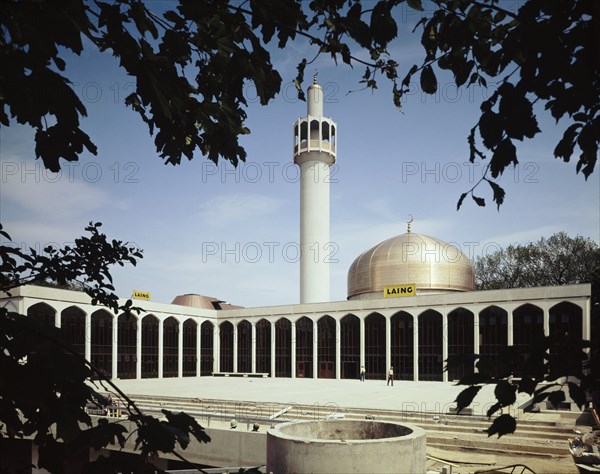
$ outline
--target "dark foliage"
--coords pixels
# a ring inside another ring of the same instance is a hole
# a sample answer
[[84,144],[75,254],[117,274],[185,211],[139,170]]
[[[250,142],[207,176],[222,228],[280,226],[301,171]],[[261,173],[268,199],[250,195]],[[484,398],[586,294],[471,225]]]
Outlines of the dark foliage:
[[[31,438],[39,447],[38,467],[57,474],[63,472],[65,461],[72,456],[75,460],[80,453],[110,445],[123,446],[127,437],[134,435],[140,455],[124,466],[121,459],[103,457],[86,467],[87,472],[158,472],[150,461],[150,456],[163,452],[174,453],[184,460],[177,450],[186,448],[192,438],[202,442],[210,442],[209,437],[195,419],[186,414],[163,411],[167,421],[144,415],[120,389],[65,342],[61,330],[51,325],[40,325],[35,319],[9,311],[3,306],[0,310],[0,437]],[[43,249],[45,254],[37,254],[32,248],[28,252],[10,245],[10,237],[0,226],[0,233],[9,243],[0,247],[0,292],[6,295],[19,286],[48,279],[67,286],[76,283],[89,295],[93,303],[107,307],[119,314],[129,314],[142,311],[128,300],[122,304],[114,293],[110,271],[112,265],[135,264],[142,256],[140,249],[116,240],[109,241],[100,230],[101,223],[90,224],[85,230],[91,235],[77,238],[73,247]],[[110,421],[101,418],[96,425],[86,411],[86,406],[106,407],[110,402],[101,392],[112,392],[125,402],[127,417],[137,428],[130,434],[119,419]]]
[[[393,101],[398,108],[416,80],[426,94],[437,92],[439,70],[449,71],[458,87],[496,85],[492,93],[481,105],[481,116],[468,135],[469,160],[488,160],[483,178],[459,198],[458,209],[469,193],[477,205],[485,207],[485,199],[472,193],[481,182],[488,182],[498,208],[505,200],[505,192],[496,181],[507,167],[519,163],[516,143],[539,134],[536,103],[568,127],[554,149],[555,157],[567,162],[577,155],[576,171],[588,178],[595,168],[600,136],[600,52],[599,3],[594,0],[530,0],[515,4],[519,9],[507,10],[500,1],[433,0],[425,5],[421,0],[383,0],[376,2],[313,0],[248,1],[202,0],[174,3],[171,10],[156,14],[151,3],[134,0],[118,0],[111,2],[66,1],[0,2],[0,55],[3,67],[0,76],[0,123],[8,127],[13,120],[36,129],[35,153],[52,172],[61,169],[61,160],[76,161],[83,152],[98,153],[92,139],[80,127],[80,119],[88,113],[64,74],[66,64],[60,52],[65,49],[79,55],[85,46],[117,56],[120,65],[135,81],[135,90],[124,100],[147,125],[157,151],[167,164],[179,164],[183,156],[191,160],[197,151],[216,163],[221,158],[235,165],[247,155],[237,139],[247,133],[244,87],[253,83],[263,106],[279,93],[283,79],[272,64],[269,48],[283,48],[300,36],[309,39],[316,56],[325,54],[348,65],[366,67],[360,84],[375,90],[381,77],[393,83]],[[389,51],[398,39],[398,22],[407,7],[422,16],[414,29],[420,31],[425,58],[402,75]],[[301,100],[305,67],[315,60],[301,59],[295,83]]]

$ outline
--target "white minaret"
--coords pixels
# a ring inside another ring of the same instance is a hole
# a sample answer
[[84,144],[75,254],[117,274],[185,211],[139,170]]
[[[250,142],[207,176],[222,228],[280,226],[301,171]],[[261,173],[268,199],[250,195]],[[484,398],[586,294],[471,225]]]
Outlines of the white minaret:
[[307,90],[307,116],[296,121],[294,125],[294,161],[301,169],[300,182],[300,303],[329,302],[329,259],[334,253],[334,247],[330,240],[329,231],[330,197],[329,183],[330,179],[330,167],[336,160],[336,139],[337,125],[329,118],[323,117],[323,88],[316,81],[316,73],[313,84]]

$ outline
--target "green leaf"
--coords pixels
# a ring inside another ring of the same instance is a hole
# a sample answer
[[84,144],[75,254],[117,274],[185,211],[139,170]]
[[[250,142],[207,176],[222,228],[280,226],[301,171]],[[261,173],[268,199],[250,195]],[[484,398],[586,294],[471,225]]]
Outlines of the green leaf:
[[575,144],[576,137],[578,129],[582,127],[583,124],[578,123],[574,123],[565,130],[563,136],[559,142],[556,146],[554,150],[554,156],[557,158],[561,158],[564,162],[569,162],[572,155]]
[[483,113],[480,118],[479,123],[479,131],[483,141],[484,146],[489,149],[493,149],[495,147],[501,142],[504,129],[503,120],[499,114],[497,114],[490,110]]
[[490,164],[491,177],[496,178],[504,172],[505,168],[509,166],[510,164],[517,165],[518,161],[516,155],[516,148],[510,139],[511,138],[505,138],[496,148],[493,154]]
[[460,197],[457,203],[457,211],[459,210],[464,200],[468,194],[469,193],[465,192]]
[[387,1],[383,0],[377,3],[373,9],[371,16],[370,29],[372,37],[375,43],[384,47],[392,40],[396,38],[398,30],[397,25],[391,13],[390,6]]
[[485,199],[483,198],[478,197],[472,194],[472,197],[474,201],[475,201],[477,205],[481,207],[485,207]]
[[493,201],[497,203],[497,205],[498,211],[503,202],[504,202],[505,192],[503,188],[501,187],[496,183],[486,178],[484,178],[489,184],[491,187],[493,191]]
[[408,6],[415,10],[420,11],[424,11],[424,9],[422,5],[422,1],[420,0],[407,0],[407,2]]
[[434,94],[437,90],[438,86],[436,77],[431,66],[427,65],[422,69],[420,79],[420,83],[422,90],[426,93],[430,94]]

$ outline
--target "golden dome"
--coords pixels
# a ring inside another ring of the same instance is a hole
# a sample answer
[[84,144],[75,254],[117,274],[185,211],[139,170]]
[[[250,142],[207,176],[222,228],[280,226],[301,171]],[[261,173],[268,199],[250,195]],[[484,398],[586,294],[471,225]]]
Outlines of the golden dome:
[[348,273],[348,299],[364,299],[383,298],[384,287],[393,285],[416,284],[417,294],[462,291],[474,291],[474,273],[472,264],[467,256],[455,246],[426,235],[409,232],[384,241],[363,253],[353,261]]

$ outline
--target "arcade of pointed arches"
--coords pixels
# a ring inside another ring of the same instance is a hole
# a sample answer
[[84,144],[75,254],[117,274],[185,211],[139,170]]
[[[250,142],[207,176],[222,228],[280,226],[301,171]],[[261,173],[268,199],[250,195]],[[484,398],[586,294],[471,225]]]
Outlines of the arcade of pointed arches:
[[108,310],[89,305],[61,303],[65,308],[59,311],[49,302],[27,302],[26,314],[43,324],[53,324],[62,328],[68,342],[109,377],[124,379],[210,376],[215,372],[244,373],[265,373],[273,377],[358,379],[360,366],[364,365],[368,379],[385,379],[387,368],[392,365],[398,380],[446,381],[460,378],[467,368],[443,372],[444,361],[449,357],[475,353],[492,367],[503,347],[527,345],[540,335],[550,335],[560,340],[590,338],[589,318],[586,314],[586,303],[562,300],[521,303],[471,304],[456,307],[424,308],[365,310],[350,312],[340,310],[326,313],[241,317],[225,317],[223,311],[215,318],[149,312],[139,316],[122,314],[118,317]]

